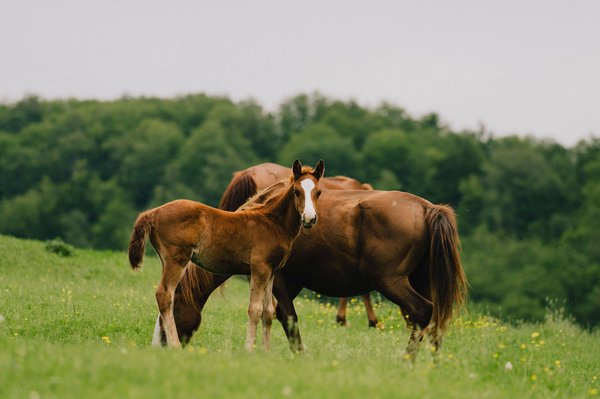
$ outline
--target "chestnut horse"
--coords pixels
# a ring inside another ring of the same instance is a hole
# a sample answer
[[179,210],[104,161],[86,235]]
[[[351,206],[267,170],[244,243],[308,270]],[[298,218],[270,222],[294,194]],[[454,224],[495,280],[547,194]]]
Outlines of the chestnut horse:
[[[265,163],[256,165],[235,173],[233,178],[220,201],[219,208],[224,210],[235,211],[253,195],[276,182],[288,177],[291,172],[289,168],[273,163]],[[358,180],[344,176],[336,176],[332,177],[325,177],[321,180],[320,184],[322,188],[334,190],[373,190],[372,186],[368,184],[362,184]],[[376,327],[378,323],[376,315],[374,311],[369,293],[365,293],[362,297],[370,327]],[[341,325],[345,326],[347,322],[346,318],[348,299],[345,297],[340,297],[336,320]]]
[[[411,331],[407,349],[407,356],[413,360],[424,334],[429,334],[436,351],[441,345],[443,336],[454,310],[464,304],[467,288],[466,278],[460,261],[459,250],[460,244],[454,212],[449,206],[435,205],[424,199],[405,192],[323,190],[319,202],[319,223],[309,231],[305,230],[297,238],[285,267],[277,271],[272,291],[278,302],[276,311],[293,351],[303,350],[298,327],[298,320],[293,301],[303,287],[327,296],[355,296],[375,290],[399,306]],[[194,267],[188,267],[175,298],[175,314],[179,335],[187,342],[201,323],[201,310],[212,291],[229,277],[214,275]],[[250,201],[265,201],[269,193],[257,196]],[[157,326],[154,337],[160,341],[160,331]]]
[[302,226],[309,228],[316,224],[317,214],[315,205],[320,194],[319,182],[324,170],[323,161],[319,162],[314,170],[309,167],[303,167],[297,159],[293,165],[291,178],[273,195],[262,203],[244,211],[228,212],[187,200],[177,200],[141,213],[136,220],[129,245],[129,259],[132,269],[140,269],[145,250],[145,241],[148,236],[163,265],[162,277],[155,294],[168,346],[181,346],[173,313],[174,293],[188,265],[195,268],[194,264],[213,273],[231,274],[249,274],[251,290],[248,311],[249,320],[245,347],[250,351],[255,344],[258,321],[262,317],[264,346],[268,350],[270,343],[270,328],[274,312],[272,293],[274,273],[284,265],[291,251],[292,244],[298,235]]

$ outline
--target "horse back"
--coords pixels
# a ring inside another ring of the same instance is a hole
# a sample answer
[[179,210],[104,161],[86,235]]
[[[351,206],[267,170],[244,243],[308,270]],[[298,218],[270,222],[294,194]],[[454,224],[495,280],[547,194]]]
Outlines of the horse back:
[[409,275],[423,257],[428,242],[425,221],[425,212],[430,203],[422,198],[407,193],[360,190],[348,191],[324,190],[319,200],[319,222],[310,230],[303,230],[294,243],[291,255],[283,271],[287,277],[299,282],[304,286],[327,295],[340,296],[356,295],[367,292],[374,288],[371,282],[373,276],[390,272],[400,275]]

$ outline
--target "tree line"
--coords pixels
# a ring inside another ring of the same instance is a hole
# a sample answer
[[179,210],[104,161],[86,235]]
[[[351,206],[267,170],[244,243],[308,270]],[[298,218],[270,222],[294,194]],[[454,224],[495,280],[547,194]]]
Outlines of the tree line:
[[376,189],[409,191],[433,202],[451,204],[457,211],[463,243],[463,258],[471,284],[470,299],[507,318],[543,320],[549,298],[562,304],[584,326],[600,324],[600,236],[597,225],[600,221],[600,138],[590,137],[569,149],[555,142],[525,137],[495,137],[487,131],[453,131],[442,123],[437,114],[412,117],[403,108],[387,103],[369,109],[352,101],[340,101],[317,94],[299,95],[281,103],[277,110],[269,113],[253,100],[234,102],[227,98],[195,94],[172,98],[123,98],[112,101],[78,100],[46,100],[30,95],[15,103],[0,104],[0,233],[19,237],[41,239],[60,237],[74,246],[124,250],[137,212],[177,198],[189,198],[215,206],[234,172],[260,162],[278,162],[289,166],[296,157],[309,164],[324,158],[327,176],[344,174],[372,184]]

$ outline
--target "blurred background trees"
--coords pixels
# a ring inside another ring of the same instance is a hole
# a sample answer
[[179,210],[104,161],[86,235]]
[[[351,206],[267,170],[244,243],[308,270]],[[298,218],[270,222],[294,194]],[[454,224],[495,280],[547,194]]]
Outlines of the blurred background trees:
[[0,104],[0,233],[26,238],[47,239],[59,237],[76,246],[122,250],[126,247],[131,227],[138,212],[177,198],[188,198],[216,205],[233,172],[260,162],[279,162],[287,166],[297,157],[308,165],[324,158],[327,175],[345,174],[370,183],[379,189],[408,191],[438,203],[448,203],[457,210],[463,243],[463,259],[472,285],[471,300],[484,305],[491,312],[515,319],[542,320],[548,299],[558,300],[583,325],[600,325],[600,157],[600,138],[591,138],[569,149],[553,142],[520,137],[496,138],[486,132],[452,132],[435,113],[416,118],[390,103],[370,108],[317,95],[299,95],[284,102],[273,112],[267,112],[254,101],[233,102],[226,98],[198,94],[169,99],[145,98],[123,98],[115,101],[45,100],[31,95],[14,104]]

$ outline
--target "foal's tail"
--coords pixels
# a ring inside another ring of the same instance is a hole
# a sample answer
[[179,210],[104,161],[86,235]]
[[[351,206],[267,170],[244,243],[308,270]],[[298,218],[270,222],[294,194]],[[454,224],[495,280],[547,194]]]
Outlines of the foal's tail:
[[429,261],[429,276],[433,306],[432,322],[442,336],[453,313],[453,309],[462,307],[465,303],[467,290],[467,281],[460,260],[460,243],[455,214],[451,207],[440,205],[434,205],[427,209],[425,217],[430,234]]
[[134,270],[142,267],[142,263],[145,252],[145,246],[146,240],[152,228],[152,224],[156,211],[153,209],[141,213],[136,220],[130,240],[128,252],[130,265]]
[[219,203],[219,209],[230,211],[235,211],[257,192],[257,186],[253,178],[247,173],[237,173],[226,189]]

